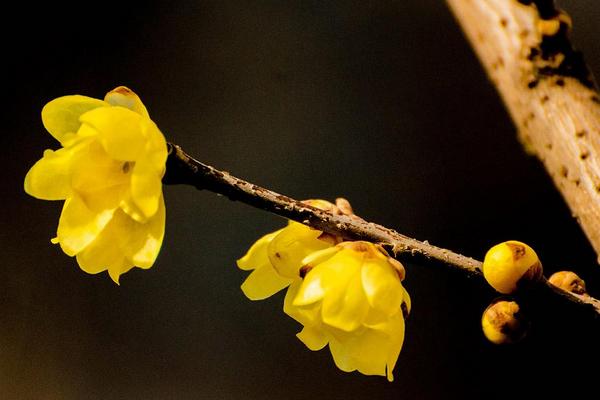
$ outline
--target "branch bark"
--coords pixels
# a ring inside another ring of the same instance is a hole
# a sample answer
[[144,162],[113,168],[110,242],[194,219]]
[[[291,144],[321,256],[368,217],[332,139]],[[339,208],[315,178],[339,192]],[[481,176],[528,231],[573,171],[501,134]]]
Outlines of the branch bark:
[[571,20],[565,13],[555,8],[553,0],[446,0],[470,41],[491,80],[498,90],[517,128],[520,139],[526,149],[540,159],[569,206],[573,215],[583,229],[596,252],[600,256],[600,96],[591,74],[584,63],[582,54],[574,50],[568,38],[571,27]]
[[[311,206],[299,201],[251,183],[196,160],[183,151],[178,145],[169,144],[169,154],[166,172],[163,180],[163,184],[190,184],[200,190],[208,190],[225,196],[234,201],[240,201],[249,205],[310,226],[321,231],[341,236],[349,240],[363,240],[381,244],[397,255],[408,254],[437,262],[453,268],[472,277],[482,278],[482,262],[445,249],[408,237],[389,228],[364,220],[358,216],[337,215]],[[530,288],[538,300],[545,298],[561,301],[594,318],[600,317],[600,301],[588,296],[575,295],[559,289],[543,279]]]

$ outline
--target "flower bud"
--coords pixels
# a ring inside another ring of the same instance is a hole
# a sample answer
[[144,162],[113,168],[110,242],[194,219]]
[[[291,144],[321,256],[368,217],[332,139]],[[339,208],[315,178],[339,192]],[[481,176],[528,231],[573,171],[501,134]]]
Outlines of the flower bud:
[[514,301],[503,300],[501,299],[496,301],[487,307],[482,316],[481,322],[484,335],[491,342],[495,344],[510,344],[518,342],[525,337],[529,329],[530,324],[528,320],[522,313],[518,304]]
[[483,273],[486,280],[491,286],[499,292],[505,294],[513,293],[517,288],[519,282],[538,280],[542,275],[542,265],[537,255],[533,249],[524,243],[516,241],[507,241],[492,247],[486,254],[483,264]]
[[549,278],[549,282],[554,285],[564,290],[575,294],[582,295],[586,294],[586,290],[585,283],[578,275],[571,271],[560,271],[555,273]]

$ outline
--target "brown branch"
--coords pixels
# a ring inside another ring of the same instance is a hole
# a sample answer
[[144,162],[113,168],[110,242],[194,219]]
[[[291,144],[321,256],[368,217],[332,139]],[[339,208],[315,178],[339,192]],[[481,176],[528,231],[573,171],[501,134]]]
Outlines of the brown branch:
[[[356,216],[336,215],[251,183],[196,160],[187,154],[177,145],[169,144],[169,154],[166,173],[163,179],[164,184],[184,184],[191,185],[201,190],[208,190],[226,196],[231,200],[245,203],[252,206],[307,225],[319,230],[344,237],[349,240],[363,240],[381,244],[388,248],[396,254],[408,254],[421,257],[438,262],[474,277],[482,277],[481,262],[454,252],[408,237],[388,228],[362,219]],[[562,299],[564,304],[569,304],[596,318],[600,315],[600,301],[588,296],[577,296],[555,287],[543,279],[540,284],[534,286],[536,296],[543,298]]]
[[519,137],[526,149],[540,159],[586,234],[597,254],[600,255],[600,97],[591,74],[584,63],[582,54],[574,50],[569,39],[571,20],[565,13],[556,9],[552,0],[446,0],[470,41],[491,80],[498,90],[518,130]]

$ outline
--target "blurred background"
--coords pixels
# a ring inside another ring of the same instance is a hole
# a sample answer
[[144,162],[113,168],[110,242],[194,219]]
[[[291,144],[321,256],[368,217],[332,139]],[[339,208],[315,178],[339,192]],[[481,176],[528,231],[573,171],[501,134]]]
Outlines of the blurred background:
[[[600,298],[600,271],[595,254],[540,163],[523,152],[510,119],[443,0],[351,1],[219,1],[101,2],[90,6],[5,4],[2,29],[5,88],[3,94],[0,175],[4,184],[0,223],[0,399],[472,399],[554,394],[562,389],[575,395],[596,388],[595,369],[581,367],[584,360],[599,364],[599,321],[585,321],[551,304],[535,312],[532,334],[521,344],[506,348],[487,344],[480,330],[480,314],[496,295],[482,283],[436,265],[407,261],[407,287],[414,301],[404,347],[395,370],[395,382],[337,370],[327,349],[311,353],[294,335],[301,327],[282,312],[283,293],[261,302],[249,302],[238,289],[246,274],[234,264],[258,237],[285,224],[280,218],[190,187],[166,187],[167,231],[161,253],[153,269],[129,271],[116,286],[105,273],[91,277],[48,241],[54,236],[62,204],[29,198],[22,189],[24,175],[45,149],[59,146],[41,125],[40,111],[45,102],[68,93],[100,97],[117,85],[127,85],[141,96],[165,136],[201,160],[295,198],[348,198],[359,215],[420,239],[481,259],[491,244],[510,239],[525,241],[536,249],[548,274],[561,269],[574,269],[586,280],[590,293]],[[596,74],[600,77],[600,3],[593,0],[559,1],[575,20],[573,39]]]

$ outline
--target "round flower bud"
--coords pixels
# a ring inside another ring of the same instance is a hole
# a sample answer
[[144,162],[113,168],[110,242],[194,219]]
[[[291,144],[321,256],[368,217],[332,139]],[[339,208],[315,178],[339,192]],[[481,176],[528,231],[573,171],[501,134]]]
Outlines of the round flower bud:
[[555,273],[549,278],[549,282],[554,285],[564,290],[575,294],[582,295],[586,294],[586,290],[585,283],[578,275],[571,271],[560,271]]
[[492,247],[486,254],[483,264],[483,273],[486,280],[491,286],[499,292],[505,294],[513,293],[517,288],[518,283],[522,281],[529,281],[538,280],[542,275],[542,265],[537,255],[533,249],[524,243],[516,241],[507,241]]
[[524,338],[528,332],[530,323],[520,310],[519,305],[514,301],[503,300],[501,299],[496,301],[487,307],[482,316],[481,322],[484,335],[491,342],[495,344],[510,344],[518,342]]

